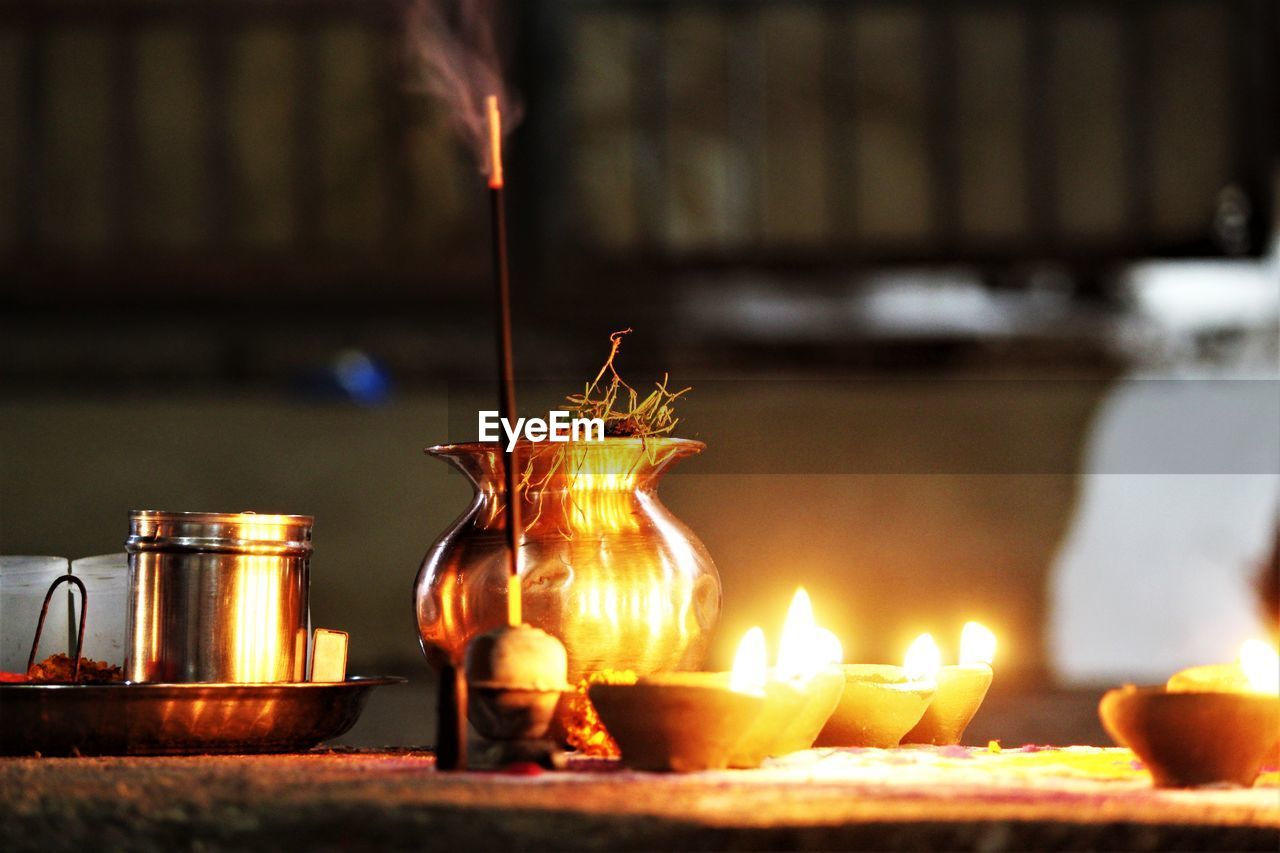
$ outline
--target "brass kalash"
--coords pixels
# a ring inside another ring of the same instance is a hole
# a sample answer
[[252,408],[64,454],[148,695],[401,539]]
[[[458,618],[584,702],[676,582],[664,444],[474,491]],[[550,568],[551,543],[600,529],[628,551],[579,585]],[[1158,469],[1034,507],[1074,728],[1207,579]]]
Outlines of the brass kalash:
[[[532,760],[555,767],[562,756],[546,736],[554,714],[560,721],[550,735],[564,741],[565,698],[581,676],[600,670],[631,670],[639,674],[699,666],[720,610],[720,582],[703,544],[658,501],[658,479],[673,462],[704,449],[702,443],[666,437],[676,422],[669,414],[660,433],[650,429],[635,437],[538,444],[460,444],[428,449],[467,474],[477,491],[469,510],[429,549],[415,583],[415,604],[423,651],[440,672],[436,757],[441,770]],[[498,94],[484,98],[493,267],[497,313],[499,416],[509,424],[517,421],[502,149],[503,124]],[[479,762],[468,761],[468,719],[484,739]],[[624,332],[613,334],[610,368]]]
[[[699,668],[719,615],[722,589],[714,563],[699,539],[658,499],[657,484],[673,464],[704,449],[702,442],[669,437],[647,437],[558,444],[521,442],[516,449],[524,531],[520,546],[520,584],[524,621],[562,640],[567,652],[569,684],[595,671],[630,670],[638,674]],[[470,638],[508,622],[505,492],[502,448],[495,444],[471,443],[431,447],[427,452],[461,469],[476,487],[473,503],[428,551],[415,585],[417,619],[424,653],[434,666],[459,665]]]

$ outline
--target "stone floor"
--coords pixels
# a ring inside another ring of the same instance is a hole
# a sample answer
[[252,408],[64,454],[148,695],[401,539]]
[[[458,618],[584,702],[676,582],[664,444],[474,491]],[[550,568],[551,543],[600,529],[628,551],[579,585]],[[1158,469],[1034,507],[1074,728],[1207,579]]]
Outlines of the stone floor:
[[634,773],[606,761],[576,761],[567,772],[439,774],[430,755],[413,751],[319,751],[293,756],[63,759],[13,758],[0,760],[0,846],[7,851],[56,849],[209,850],[281,849],[570,849],[593,850],[707,849],[1171,849],[1276,850],[1280,842],[1280,771],[1270,769],[1252,790],[1157,791],[1127,750],[1085,747],[1002,750],[927,747],[892,750],[812,750],[777,761],[759,770],[672,775]]

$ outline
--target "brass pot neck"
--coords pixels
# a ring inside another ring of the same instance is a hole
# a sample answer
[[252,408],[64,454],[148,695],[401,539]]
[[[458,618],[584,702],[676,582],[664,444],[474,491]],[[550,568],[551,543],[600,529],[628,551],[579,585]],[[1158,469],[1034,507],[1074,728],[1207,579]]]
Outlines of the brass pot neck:
[[[653,490],[670,465],[682,458],[699,453],[705,446],[702,442],[670,437],[652,438],[607,438],[600,442],[518,443],[515,455],[527,493],[553,493],[632,492]],[[505,493],[502,449],[498,444],[477,442],[430,447],[427,452],[450,463],[467,475],[478,490],[486,494],[499,495]]]

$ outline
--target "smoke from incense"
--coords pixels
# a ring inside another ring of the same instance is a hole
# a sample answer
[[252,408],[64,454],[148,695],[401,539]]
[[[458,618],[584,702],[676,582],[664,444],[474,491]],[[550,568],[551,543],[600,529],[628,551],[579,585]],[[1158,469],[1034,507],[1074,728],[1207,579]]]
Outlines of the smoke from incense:
[[492,170],[486,98],[496,94],[502,118],[502,132],[508,135],[522,117],[522,106],[517,95],[505,84],[496,31],[501,3],[497,0],[413,0],[407,11],[407,33],[414,84],[441,99],[448,109],[451,124],[475,154],[481,172],[488,176]]
[[[499,0],[410,0],[406,30],[417,79],[425,88],[445,102],[452,124],[475,153],[481,172],[489,177],[494,278],[496,292],[500,412],[511,421],[515,416],[515,389],[511,334],[511,316],[501,143],[520,118],[520,105],[504,82],[495,33]],[[519,549],[523,531],[520,521],[520,494],[513,449],[503,453],[507,491],[508,611],[510,625],[521,625],[522,615],[519,569]]]

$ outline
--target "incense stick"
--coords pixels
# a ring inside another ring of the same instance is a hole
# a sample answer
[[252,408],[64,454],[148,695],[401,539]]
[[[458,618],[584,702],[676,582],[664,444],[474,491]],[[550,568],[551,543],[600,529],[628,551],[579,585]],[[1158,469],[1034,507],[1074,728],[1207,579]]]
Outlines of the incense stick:
[[[499,377],[499,413],[510,423],[515,423],[517,417],[512,342],[509,271],[505,214],[501,119],[497,96],[491,95],[486,98],[486,104],[490,143],[489,191],[492,231],[493,274],[496,288]],[[516,627],[523,622],[519,567],[519,548],[522,532],[519,482],[514,445],[508,445],[503,452],[506,493],[506,525],[508,560],[508,623]]]

